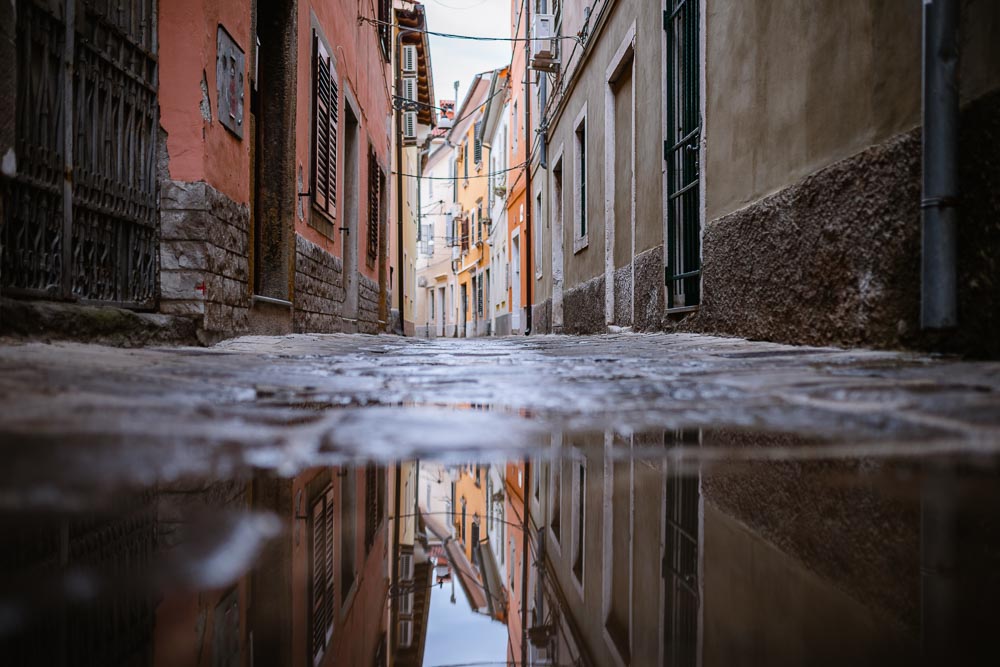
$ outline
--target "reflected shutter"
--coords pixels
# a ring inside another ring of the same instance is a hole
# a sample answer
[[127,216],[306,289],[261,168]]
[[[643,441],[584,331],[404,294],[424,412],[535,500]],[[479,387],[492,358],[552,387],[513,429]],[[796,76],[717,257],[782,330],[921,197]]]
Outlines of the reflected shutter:
[[325,535],[325,548],[324,563],[325,579],[324,583],[325,605],[325,616],[324,639],[327,644],[332,635],[335,610],[334,605],[334,511],[333,488],[329,487],[325,493],[324,522],[323,527]]
[[325,630],[327,623],[327,598],[326,575],[327,532],[325,528],[325,504],[322,497],[313,506],[311,511],[312,537],[312,558],[311,567],[312,571],[311,592],[312,600],[310,638],[312,649],[312,655],[314,664],[318,663],[325,651]]

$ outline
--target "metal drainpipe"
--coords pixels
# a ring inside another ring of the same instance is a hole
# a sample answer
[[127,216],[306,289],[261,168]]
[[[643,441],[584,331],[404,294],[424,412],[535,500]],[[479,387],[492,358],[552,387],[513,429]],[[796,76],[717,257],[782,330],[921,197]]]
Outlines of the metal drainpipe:
[[401,41],[404,34],[419,31],[399,27],[398,20],[396,24],[397,32],[395,39],[395,91],[394,104],[396,120],[395,125],[396,147],[397,204],[397,280],[399,296],[399,306],[400,328],[398,333],[405,336],[404,301],[404,283],[405,273],[403,247],[403,200],[402,121],[403,108],[401,103],[402,81]]
[[921,328],[926,329],[945,329],[957,326],[957,235],[958,213],[959,35],[960,0],[923,0],[923,43],[922,47],[923,85],[922,238],[921,299]]
[[[525,40],[524,45],[525,52],[524,59],[524,76],[525,140],[524,144],[526,157],[525,164],[525,243],[526,256],[525,263],[527,268],[526,275],[526,323],[524,335],[530,335],[532,328],[532,291],[534,276],[532,242],[532,218],[531,205],[533,201],[531,181],[531,100],[529,64],[531,41]],[[527,37],[531,34],[531,2],[525,2],[525,33]]]

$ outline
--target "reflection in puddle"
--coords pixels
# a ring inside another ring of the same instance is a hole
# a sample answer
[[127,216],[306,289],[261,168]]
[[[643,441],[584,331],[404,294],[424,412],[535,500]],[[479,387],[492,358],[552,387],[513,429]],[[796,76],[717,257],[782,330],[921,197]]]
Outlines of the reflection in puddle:
[[[750,431],[661,430],[634,433],[605,430],[553,433],[546,446],[516,460],[455,461],[450,444],[445,457],[306,468],[291,477],[257,469],[215,480],[176,478],[90,497],[89,506],[42,510],[8,499],[1,516],[0,630],[6,665],[439,665],[460,663],[555,665],[912,664],[916,662],[991,662],[987,645],[1000,578],[1000,514],[992,456],[863,456],[844,449],[829,457],[816,456],[820,442]],[[787,456],[755,456],[771,450]]]

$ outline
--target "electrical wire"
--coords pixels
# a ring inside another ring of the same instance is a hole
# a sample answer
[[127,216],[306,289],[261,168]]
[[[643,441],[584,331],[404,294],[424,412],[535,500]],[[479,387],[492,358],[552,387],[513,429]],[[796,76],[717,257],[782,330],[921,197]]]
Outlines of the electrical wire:
[[393,171],[391,175],[397,175],[414,178],[429,180],[439,180],[448,181],[467,180],[485,178],[489,178],[496,175],[524,168],[526,163],[522,163],[507,169],[495,172],[489,172],[485,174],[481,174],[466,176],[462,176],[457,178],[451,177],[432,177],[420,175],[397,172]]
[[[468,35],[407,28],[407,32],[430,35],[445,38],[473,41],[506,42],[529,42],[552,39],[561,39],[578,40],[580,39],[577,35],[555,36],[544,38],[537,38],[527,37],[523,38],[517,37],[512,38]],[[393,23],[371,19],[360,15],[357,20],[370,23],[376,26],[382,25],[393,26]]]

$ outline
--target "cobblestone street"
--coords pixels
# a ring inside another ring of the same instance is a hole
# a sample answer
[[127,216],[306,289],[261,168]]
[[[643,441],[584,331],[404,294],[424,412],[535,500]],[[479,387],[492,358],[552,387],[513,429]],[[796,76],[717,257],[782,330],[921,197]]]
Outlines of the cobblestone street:
[[0,348],[0,427],[4,441],[22,443],[18,458],[2,473],[12,485],[29,480],[34,463],[41,477],[51,472],[41,453],[53,448],[75,460],[81,442],[102,445],[103,457],[88,449],[77,465],[55,469],[80,482],[82,470],[91,470],[98,480],[117,475],[141,479],[186,473],[212,474],[231,465],[273,467],[286,472],[345,456],[388,460],[411,455],[509,455],[546,443],[553,431],[600,431],[611,428],[625,433],[667,428],[744,429],[801,436],[817,446],[807,450],[771,449],[729,455],[758,457],[870,455],[908,457],[933,452],[992,453],[1000,444],[1000,364],[964,362],[905,353],[801,347],[695,335],[667,334],[420,341],[411,339],[332,334],[240,338],[209,348],[125,349],[69,343],[8,344]]

